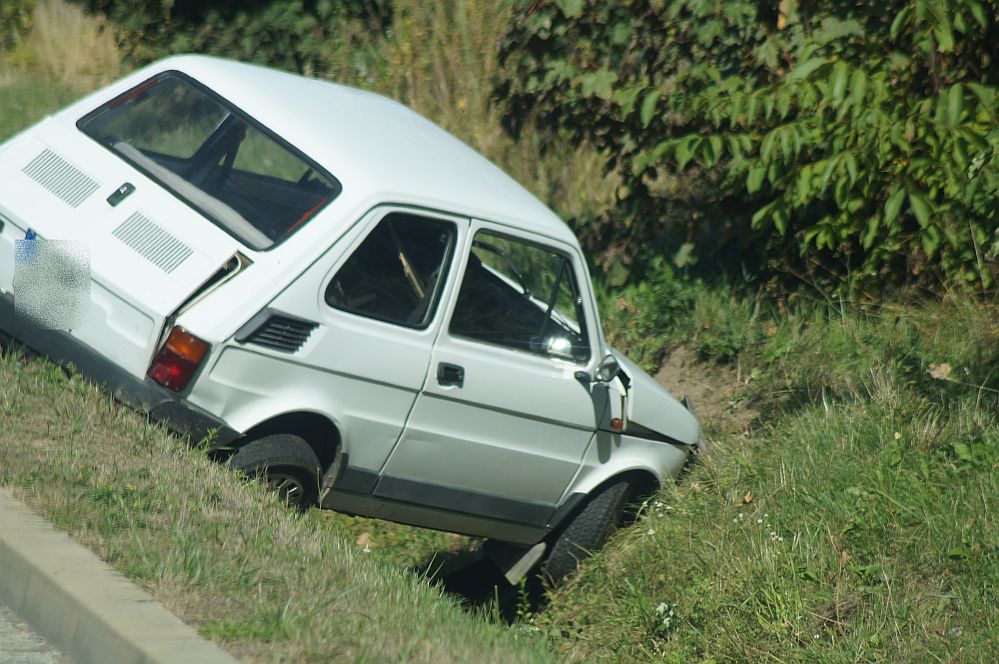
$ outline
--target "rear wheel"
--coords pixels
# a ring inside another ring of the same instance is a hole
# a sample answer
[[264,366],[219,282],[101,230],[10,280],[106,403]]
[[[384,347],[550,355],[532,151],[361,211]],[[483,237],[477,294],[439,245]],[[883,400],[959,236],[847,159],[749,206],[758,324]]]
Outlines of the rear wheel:
[[556,586],[577,568],[578,564],[602,546],[613,532],[621,523],[624,509],[631,491],[630,483],[626,480],[622,480],[606,486],[590,497],[582,509],[569,519],[567,523],[550,536],[550,552],[542,564],[541,572],[544,580],[552,586]]
[[288,506],[303,509],[315,504],[318,494],[321,465],[316,454],[304,439],[290,434],[275,434],[258,439],[238,449],[228,460],[229,467],[264,480]]

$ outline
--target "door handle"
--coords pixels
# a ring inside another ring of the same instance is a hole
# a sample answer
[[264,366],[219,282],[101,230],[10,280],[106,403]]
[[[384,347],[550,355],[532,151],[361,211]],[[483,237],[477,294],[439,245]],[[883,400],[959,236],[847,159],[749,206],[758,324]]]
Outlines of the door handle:
[[438,383],[442,386],[448,386],[453,385],[459,387],[463,387],[464,375],[464,371],[463,367],[457,365],[446,363],[439,363],[437,370],[437,377]]

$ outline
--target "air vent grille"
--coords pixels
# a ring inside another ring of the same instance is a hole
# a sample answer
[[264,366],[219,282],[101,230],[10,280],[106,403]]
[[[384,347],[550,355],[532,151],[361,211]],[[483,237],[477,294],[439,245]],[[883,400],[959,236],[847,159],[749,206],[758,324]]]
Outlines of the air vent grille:
[[143,214],[136,212],[131,215],[111,233],[117,238],[144,258],[169,274],[181,264],[193,253],[192,249]]
[[272,314],[261,324],[243,338],[237,338],[241,341],[279,350],[293,353],[299,350],[309,338],[318,324],[308,321],[294,319]]
[[100,187],[98,182],[68,162],[50,149],[46,148],[22,169],[23,173],[40,184],[60,199],[72,207],[76,208],[94,192]]

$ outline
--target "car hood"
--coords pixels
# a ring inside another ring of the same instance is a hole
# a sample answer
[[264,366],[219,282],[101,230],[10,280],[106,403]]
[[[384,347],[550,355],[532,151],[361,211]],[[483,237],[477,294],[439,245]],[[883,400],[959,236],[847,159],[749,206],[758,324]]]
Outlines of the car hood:
[[616,349],[613,353],[623,371],[631,380],[628,396],[628,414],[626,432],[641,437],[688,445],[697,445],[701,438],[701,429],[698,419],[688,408],[645,372]]

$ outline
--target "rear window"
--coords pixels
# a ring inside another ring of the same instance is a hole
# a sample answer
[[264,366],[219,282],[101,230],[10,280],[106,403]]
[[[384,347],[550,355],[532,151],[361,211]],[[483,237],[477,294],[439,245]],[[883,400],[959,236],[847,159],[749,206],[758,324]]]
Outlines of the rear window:
[[283,240],[335,198],[342,189],[338,181],[295,148],[214,93],[180,72],[167,72],[154,77],[84,117],[77,125],[82,131],[160,183],[172,193],[253,250],[266,250]]

